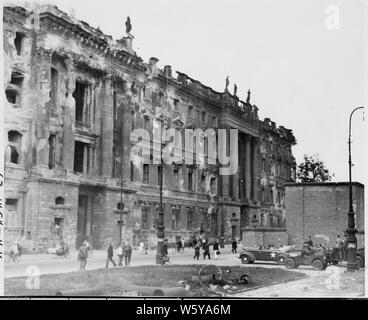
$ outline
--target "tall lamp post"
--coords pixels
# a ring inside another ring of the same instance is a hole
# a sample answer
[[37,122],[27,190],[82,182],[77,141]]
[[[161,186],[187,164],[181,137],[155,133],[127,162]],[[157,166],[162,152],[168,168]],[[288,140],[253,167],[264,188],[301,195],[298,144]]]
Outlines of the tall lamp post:
[[156,264],[163,265],[163,256],[162,252],[163,244],[165,236],[164,229],[165,229],[164,222],[163,198],[163,164],[162,141],[162,131],[164,123],[164,119],[162,115],[156,119],[160,122],[160,150],[159,177],[159,209],[157,225],[157,247],[156,260]]
[[122,232],[123,224],[122,226],[123,219],[122,221],[123,211],[123,153],[121,148],[120,157],[121,164],[120,181],[120,218],[119,227],[120,225],[119,232],[119,246],[121,245],[122,239]]
[[357,268],[356,252],[357,246],[357,239],[355,235],[357,231],[355,228],[355,223],[353,206],[352,189],[352,172],[351,149],[351,123],[352,117],[354,112],[360,109],[364,109],[364,107],[357,107],[351,112],[349,120],[349,138],[348,142],[349,148],[349,200],[348,223],[348,227],[346,231],[347,237],[347,271],[352,272],[356,270]]

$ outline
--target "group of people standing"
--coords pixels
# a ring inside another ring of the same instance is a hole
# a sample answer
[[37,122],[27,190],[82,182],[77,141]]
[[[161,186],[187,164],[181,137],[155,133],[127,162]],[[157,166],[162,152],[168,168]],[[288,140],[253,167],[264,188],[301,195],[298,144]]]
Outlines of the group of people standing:
[[[132,248],[128,242],[124,242],[126,243],[121,243],[121,245],[117,248],[116,252],[119,260],[118,265],[118,266],[122,266],[124,261],[125,266],[130,266],[130,264],[132,253]],[[109,262],[112,262],[113,266],[116,267],[116,264],[113,258],[113,246],[111,242],[107,250],[107,255],[106,268],[110,267],[109,266]]]
[[[344,239],[338,234],[335,240],[333,250],[336,251],[339,259],[339,262],[342,262],[345,258],[346,260],[346,254],[348,239],[346,234],[344,234]],[[302,256],[306,254],[312,253],[320,250],[324,251],[327,251],[328,249],[325,245],[321,243],[315,246],[312,240],[312,236],[308,236],[308,239],[304,242],[306,246],[302,251]]]
[[[210,245],[208,240],[206,239],[194,239],[193,241],[194,251],[194,255],[193,259],[195,259],[199,260],[200,255],[200,251],[201,247],[203,251],[203,259],[205,260],[207,256],[209,260],[210,258],[211,260],[210,251]],[[219,248],[219,244],[217,240],[215,240],[213,244],[213,246],[214,258],[217,259],[219,254],[220,254]]]
[[[107,251],[107,258],[105,267],[108,269],[110,261],[114,267],[118,266],[122,266],[124,261],[125,266],[130,266],[130,264],[132,253],[132,248],[128,242],[123,243],[117,248],[116,253],[119,259],[118,264],[114,261],[114,249],[112,244],[110,241]],[[78,251],[78,260],[80,263],[80,270],[85,270],[87,262],[91,248],[87,240],[84,240]]]

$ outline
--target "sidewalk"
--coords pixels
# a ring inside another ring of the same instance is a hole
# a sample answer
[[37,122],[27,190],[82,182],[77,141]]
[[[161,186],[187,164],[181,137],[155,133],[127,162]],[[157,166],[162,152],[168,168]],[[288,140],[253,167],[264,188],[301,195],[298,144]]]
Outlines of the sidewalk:
[[[346,272],[346,266],[339,266],[339,267],[343,273],[337,278],[335,283],[328,272],[324,271],[318,271],[308,272],[308,277],[306,278],[289,282],[270,286],[248,291],[234,295],[234,297],[256,297],[287,298],[291,297],[310,298],[324,297],[329,298],[335,298],[339,297],[344,298],[356,298],[365,296],[365,269],[360,269],[353,273]],[[296,270],[302,273],[304,270]]]

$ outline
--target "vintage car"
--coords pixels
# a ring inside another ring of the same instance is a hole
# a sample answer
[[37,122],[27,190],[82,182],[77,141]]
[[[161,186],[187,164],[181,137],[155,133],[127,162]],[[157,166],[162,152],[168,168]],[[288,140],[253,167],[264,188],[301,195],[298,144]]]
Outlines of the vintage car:
[[310,249],[309,245],[304,245],[300,253],[294,252],[289,254],[288,258],[284,262],[285,267],[289,269],[297,268],[301,265],[310,265],[316,270],[324,270],[331,263],[330,256],[328,252],[324,250],[316,250]]
[[280,249],[276,249],[270,248],[266,249],[260,248],[254,248],[247,247],[243,248],[239,255],[239,259],[241,259],[241,262],[244,264],[252,263],[256,261],[268,261],[275,262],[279,264],[283,265],[291,252],[296,252],[295,250],[287,252],[280,251]]

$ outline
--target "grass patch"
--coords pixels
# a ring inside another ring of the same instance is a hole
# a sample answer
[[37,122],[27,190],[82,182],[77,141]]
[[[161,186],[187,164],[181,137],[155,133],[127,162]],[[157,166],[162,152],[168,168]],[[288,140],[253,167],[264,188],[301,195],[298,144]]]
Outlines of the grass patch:
[[[143,266],[124,268],[102,269],[80,272],[74,272],[62,274],[41,275],[40,280],[40,289],[34,290],[27,289],[26,284],[26,277],[10,278],[5,278],[5,295],[14,296],[45,295],[52,296],[58,291],[63,290],[83,289],[99,286],[103,288],[103,295],[121,295],[122,289],[128,285],[167,287],[173,287],[178,286],[178,281],[188,279],[193,275],[197,275],[202,265],[167,265],[163,266]],[[238,277],[243,274],[247,274],[251,279],[251,283],[245,287],[248,288],[269,285],[299,279],[305,275],[297,272],[279,268],[246,267],[240,266],[232,267],[220,267],[224,277]],[[217,269],[213,267],[206,267],[201,274],[216,273]],[[230,274],[226,273],[225,270],[231,270]]]

